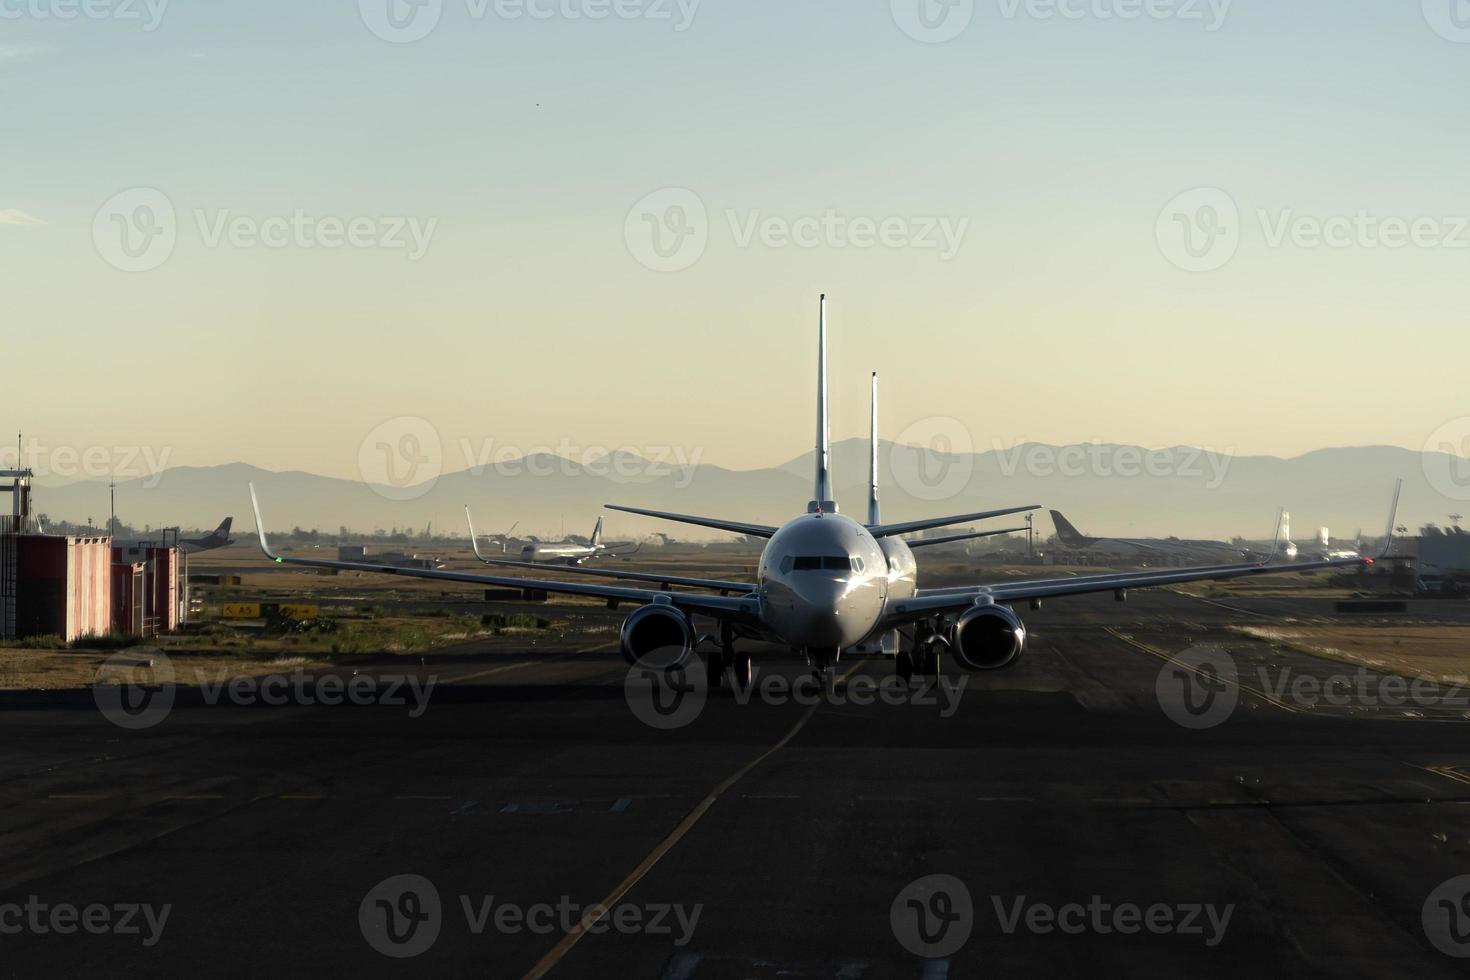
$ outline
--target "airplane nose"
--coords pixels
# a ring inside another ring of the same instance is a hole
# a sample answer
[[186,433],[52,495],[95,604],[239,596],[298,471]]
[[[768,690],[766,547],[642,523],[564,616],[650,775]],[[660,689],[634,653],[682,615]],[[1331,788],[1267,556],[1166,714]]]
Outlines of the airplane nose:
[[848,630],[842,615],[842,601],[847,591],[847,582],[814,574],[796,585],[795,590],[799,598],[800,630],[807,645],[814,647],[839,647],[850,645],[851,638],[846,635]]

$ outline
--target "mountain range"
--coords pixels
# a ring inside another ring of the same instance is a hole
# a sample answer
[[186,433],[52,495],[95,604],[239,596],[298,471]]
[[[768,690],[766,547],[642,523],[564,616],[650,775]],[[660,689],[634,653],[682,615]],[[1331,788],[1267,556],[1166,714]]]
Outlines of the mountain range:
[[[1266,456],[1223,456],[1188,447],[1155,450],[1114,445],[1050,446],[1034,443],[973,454],[950,454],[886,442],[880,447],[883,517],[887,522],[1033,503],[1063,511],[1084,533],[1116,536],[1268,537],[1279,506],[1292,510],[1294,539],[1309,540],[1320,526],[1330,526],[1337,537],[1381,533],[1394,479],[1406,479],[1399,523],[1445,522],[1470,495],[1459,457],[1388,447],[1327,448],[1288,459]],[[439,534],[463,528],[463,505],[471,504],[481,533],[503,531],[518,520],[520,532],[554,537],[562,531],[586,535],[606,502],[776,524],[802,511],[811,496],[812,452],[776,467],[734,471],[705,463],[684,469],[626,454],[587,463],[542,456],[447,474],[403,489],[301,472],[273,472],[242,463],[168,469],[156,476],[117,483],[118,517],[134,525],[212,528],[227,514],[237,517],[236,534],[252,528],[247,483],[256,483],[269,529],[420,529],[432,521]],[[105,480],[36,488],[35,509],[55,519],[106,524],[109,491]],[[835,443],[832,462],[835,494],[845,514],[865,516],[868,446],[864,439]],[[718,537],[717,533],[607,512],[607,534],[625,538],[662,530],[688,541]],[[1052,521],[1038,515],[1037,530],[1049,535]]]

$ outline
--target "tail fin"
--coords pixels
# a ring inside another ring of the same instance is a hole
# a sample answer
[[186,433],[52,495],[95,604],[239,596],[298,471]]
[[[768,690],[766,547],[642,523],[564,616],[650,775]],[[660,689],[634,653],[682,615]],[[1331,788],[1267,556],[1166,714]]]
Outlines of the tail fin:
[[595,548],[602,544],[603,530],[603,518],[599,517],[593,530],[590,542],[591,546]]
[[879,495],[879,447],[878,424],[878,375],[876,371],[872,374],[871,389],[870,462],[868,512],[868,526],[878,526],[881,522]]
[[1065,544],[1071,546],[1088,544],[1093,540],[1082,534],[1058,511],[1051,509],[1050,514],[1059,539]]
[[226,517],[210,536],[211,538],[220,539],[224,539],[228,537],[232,525],[233,517]]
[[808,510],[812,512],[836,512],[837,508],[832,498],[830,474],[830,437],[828,403],[826,313],[826,294],[820,297],[818,378],[817,391],[817,424],[814,499]]

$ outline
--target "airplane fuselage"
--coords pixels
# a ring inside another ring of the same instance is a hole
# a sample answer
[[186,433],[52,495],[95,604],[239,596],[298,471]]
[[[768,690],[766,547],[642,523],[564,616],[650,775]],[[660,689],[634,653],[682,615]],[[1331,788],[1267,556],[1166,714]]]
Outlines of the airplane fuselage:
[[574,544],[556,544],[534,543],[525,545],[521,553],[521,560],[531,562],[555,561],[559,562],[584,560],[597,554],[602,549]]
[[854,645],[871,635],[882,616],[890,591],[889,563],[880,543],[864,526],[838,513],[806,514],[784,525],[772,536],[762,554],[758,572],[758,592],[764,624],[791,648],[812,651],[837,651]]

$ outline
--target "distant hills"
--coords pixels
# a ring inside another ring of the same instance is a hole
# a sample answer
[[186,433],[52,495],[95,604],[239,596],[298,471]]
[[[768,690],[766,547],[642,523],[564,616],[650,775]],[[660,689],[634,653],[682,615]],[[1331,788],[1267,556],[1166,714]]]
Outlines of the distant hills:
[[[1390,447],[1327,448],[1289,459],[1266,456],[1223,457],[1185,446],[1164,450],[1095,445],[1057,447],[1033,444],[975,454],[946,454],[885,442],[881,448],[883,517],[898,520],[1032,503],[1063,511],[1085,533],[1132,536],[1266,537],[1280,505],[1292,510],[1295,540],[1308,540],[1324,525],[1343,538],[1358,530],[1380,535],[1394,478],[1406,480],[1400,523],[1442,522],[1465,505],[1445,495],[1464,463],[1453,457]],[[685,470],[624,454],[584,466],[555,457],[534,457],[473,471],[459,471],[410,489],[377,489],[362,482],[298,472],[272,472],[245,464],[170,468],[159,477],[118,483],[118,517],[134,525],[212,528],[227,514],[236,517],[236,535],[253,527],[246,484],[256,482],[270,529],[421,529],[432,520],[437,533],[463,528],[463,504],[470,503],[482,533],[502,531],[518,520],[521,530],[553,536],[561,529],[585,536],[607,502],[777,524],[802,510],[811,496],[812,453],[771,468],[737,471],[706,464]],[[105,523],[109,505],[105,480],[36,489],[36,509],[56,519]],[[855,438],[833,446],[833,473],[837,498],[846,513],[859,517],[865,513],[868,445]],[[608,534],[624,537],[663,530],[685,540],[712,537],[713,533],[608,513]],[[1050,518],[1041,514],[1036,527],[1051,534]]]

